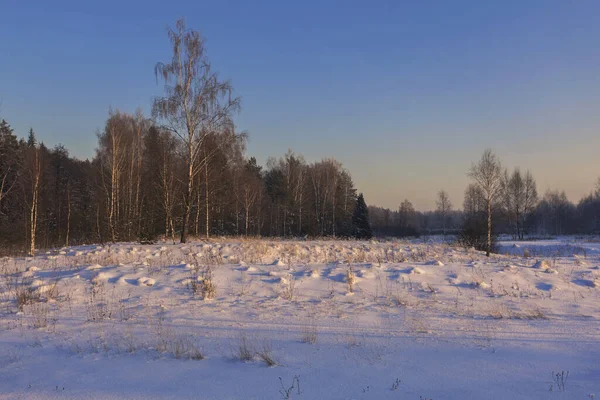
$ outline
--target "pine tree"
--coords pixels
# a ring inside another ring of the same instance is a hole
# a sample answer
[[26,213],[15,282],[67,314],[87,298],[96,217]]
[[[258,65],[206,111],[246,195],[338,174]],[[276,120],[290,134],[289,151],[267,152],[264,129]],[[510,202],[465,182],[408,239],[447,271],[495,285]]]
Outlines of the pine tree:
[[30,147],[35,147],[37,144],[37,140],[34,132],[32,128],[30,128],[27,142],[27,146]]
[[352,220],[353,230],[353,236],[358,239],[369,239],[373,236],[370,224],[367,205],[366,204],[362,193],[360,193],[356,201],[356,205],[353,216]]

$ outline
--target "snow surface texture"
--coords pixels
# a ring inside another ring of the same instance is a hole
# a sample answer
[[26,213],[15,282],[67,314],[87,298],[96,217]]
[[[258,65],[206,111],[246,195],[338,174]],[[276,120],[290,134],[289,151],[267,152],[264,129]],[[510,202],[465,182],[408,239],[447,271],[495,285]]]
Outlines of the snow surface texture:
[[[0,258],[0,399],[420,399],[590,399],[594,392],[600,399],[600,247],[598,243],[532,242],[502,243],[505,254],[487,258],[481,253],[437,243],[392,242],[223,240],[208,243],[143,245],[129,244],[67,248],[34,258]],[[555,376],[568,371],[566,380]]]

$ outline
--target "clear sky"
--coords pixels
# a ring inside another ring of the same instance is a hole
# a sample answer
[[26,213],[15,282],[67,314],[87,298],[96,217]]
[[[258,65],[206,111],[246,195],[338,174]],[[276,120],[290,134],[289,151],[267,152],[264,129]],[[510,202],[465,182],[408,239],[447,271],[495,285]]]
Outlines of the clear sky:
[[541,193],[548,188],[563,188],[573,201],[590,192],[600,171],[600,0],[480,1],[258,1],[0,0],[0,112],[23,137],[31,125],[48,146],[63,142],[78,158],[92,157],[96,144],[95,131],[103,126],[109,106],[133,113],[138,106],[148,113],[152,97],[162,92],[152,72],[156,62],[170,59],[166,27],[180,17],[206,37],[209,56],[222,77],[230,79],[243,101],[243,110],[236,120],[238,127],[250,133],[248,152],[264,162],[268,156],[281,156],[290,148],[312,161],[333,155],[350,170],[358,189],[364,192],[368,203],[394,208],[406,197],[419,209],[433,209],[437,190],[445,187],[455,205],[462,206],[463,191],[468,181],[465,172],[487,146],[493,148],[507,166],[532,170]]

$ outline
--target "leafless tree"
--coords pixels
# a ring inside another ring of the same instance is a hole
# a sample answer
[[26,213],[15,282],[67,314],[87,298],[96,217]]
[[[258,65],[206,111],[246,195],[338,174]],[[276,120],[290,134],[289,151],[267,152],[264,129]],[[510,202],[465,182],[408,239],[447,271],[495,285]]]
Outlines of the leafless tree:
[[475,184],[471,183],[467,187],[464,194],[463,209],[465,215],[471,217],[481,212],[486,210],[486,203],[485,196],[480,187]]
[[158,186],[160,190],[162,207],[164,211],[165,222],[165,237],[171,237],[175,243],[175,233],[173,219],[173,211],[176,202],[175,198],[176,188],[176,182],[174,169],[175,165],[174,156],[174,151],[175,145],[173,137],[162,132],[159,132],[159,142],[161,147],[159,155],[159,166],[158,170],[159,180]]
[[[26,200],[29,210],[29,255],[32,256],[35,254],[36,240],[39,212],[40,194],[42,183],[43,163],[42,158],[43,156],[40,147],[34,142],[30,142],[26,151],[25,166],[27,182],[27,189],[28,193]],[[31,138],[34,132],[30,131]]]
[[71,194],[71,187],[69,182],[68,181],[66,190],[67,198],[67,221],[65,239],[65,246],[69,246],[69,240],[71,221],[71,213],[72,209]]
[[525,229],[525,222],[528,217],[534,212],[539,200],[538,195],[536,182],[529,170],[525,172],[524,185],[524,190],[522,212],[520,223],[521,229],[521,239],[524,239]]
[[[164,126],[180,139],[183,145],[187,172],[184,199],[184,209],[181,233],[181,242],[185,242],[187,234],[192,205],[194,201],[194,179],[203,167],[206,171],[206,163],[212,156],[203,144],[206,137],[212,133],[226,131],[232,132],[234,128],[231,117],[232,113],[240,108],[240,99],[232,97],[232,87],[229,81],[221,81],[216,73],[211,71],[211,65],[205,52],[205,40],[197,31],[186,29],[184,21],[180,19],[176,23],[175,29],[168,28],[168,36],[172,44],[173,56],[169,63],[158,63],[155,68],[156,76],[164,81],[165,96],[154,99],[153,115],[164,123]],[[209,232],[207,223],[207,237]]]
[[416,212],[412,203],[406,198],[401,204],[398,211],[399,225],[401,229],[413,228],[417,228],[417,223]]
[[510,176],[506,170],[503,177],[503,203],[509,224],[512,226],[514,239],[524,239],[525,221],[534,209],[538,201],[538,195],[535,180],[528,170],[523,178],[520,169],[516,168]]
[[[129,192],[135,195],[131,202],[132,204],[130,208],[130,226],[136,225],[136,234],[139,235],[141,230],[142,216],[141,204],[142,200],[141,195],[142,191],[141,188],[143,157],[143,139],[145,131],[149,128],[149,122],[144,116],[141,110],[139,108],[132,119],[133,129],[135,134],[132,146],[131,165],[131,171],[130,184],[132,188]],[[133,186],[135,183],[135,190],[133,190]]]
[[118,111],[109,121],[107,126],[109,143],[110,156],[108,160],[109,166],[109,170],[111,182],[109,187],[110,191],[109,224],[111,234],[111,238],[114,243],[118,238],[118,229],[120,213],[120,205],[121,185],[122,175],[125,169],[127,153],[124,144],[124,127]]
[[446,191],[441,189],[438,193],[438,197],[436,203],[438,213],[442,221],[442,231],[444,238],[446,231],[446,224],[448,215],[452,208],[452,204]]
[[501,194],[502,184],[502,175],[503,175],[501,163],[496,155],[490,149],[486,149],[478,163],[473,163],[468,174],[474,181],[477,186],[481,189],[485,196],[487,209],[487,244],[486,255],[490,257],[492,242],[492,206],[497,197]]

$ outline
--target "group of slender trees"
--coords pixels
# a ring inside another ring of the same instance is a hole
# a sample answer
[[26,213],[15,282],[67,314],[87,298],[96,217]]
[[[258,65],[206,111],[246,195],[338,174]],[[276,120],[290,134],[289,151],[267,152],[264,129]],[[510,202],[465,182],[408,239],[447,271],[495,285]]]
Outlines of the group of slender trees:
[[409,200],[404,200],[396,211],[367,205],[362,195],[358,195],[349,172],[335,159],[309,163],[290,150],[282,157],[269,159],[264,169],[254,158],[245,156],[246,133],[237,131],[233,119],[241,106],[240,99],[234,96],[231,83],[220,79],[206,55],[203,37],[180,21],[167,33],[172,46],[172,59],[155,65],[156,80],[164,85],[164,94],[154,99],[151,115],[110,110],[104,128],[97,133],[98,145],[93,160],[80,160],[71,156],[62,144],[50,149],[38,142],[34,130],[30,130],[27,140],[18,138],[7,121],[0,119],[0,247],[24,248],[32,255],[36,248],[106,241],[153,240],[157,235],[185,243],[189,234],[208,238],[214,235],[370,237],[374,234],[385,236],[412,236],[424,233],[454,234],[467,231],[483,236],[481,247],[490,253],[494,234],[511,233],[515,239],[523,239],[527,233],[547,234],[600,233],[600,186],[577,205],[570,203],[564,193],[548,191],[540,201],[532,174],[515,169],[510,174],[491,150],[486,150],[479,161],[471,166],[468,174],[473,182],[466,187],[462,211],[454,209],[447,192],[438,191],[436,212],[417,212]]
[[36,139],[32,129],[27,140],[18,138],[7,121],[2,119],[0,125],[0,246],[5,247],[26,248],[32,255],[36,248],[92,242],[150,240],[160,235],[176,241],[186,242],[189,234],[208,238],[215,235],[308,236],[347,236],[370,237],[370,230],[363,225],[368,219],[368,211],[363,198],[358,196],[350,175],[338,161],[330,158],[311,163],[289,150],[283,157],[269,159],[264,170],[254,158],[245,156],[246,133],[236,131],[233,117],[240,107],[240,100],[234,96],[230,82],[221,80],[213,70],[205,52],[204,40],[196,31],[187,29],[182,21],[178,21],[174,29],[167,30],[173,53],[171,60],[155,65],[156,78],[164,84],[164,95],[153,100],[151,116],[110,110],[104,127],[98,134],[98,147],[92,161],[72,158],[62,145],[50,149]]
[[167,130],[162,129],[140,113],[130,114],[115,111],[110,113],[104,129],[98,133],[98,146],[94,159],[84,161],[71,157],[66,149],[60,145],[50,149],[38,142],[32,129],[27,140],[17,138],[7,121],[0,122],[0,246],[26,247],[31,254],[37,248],[92,242],[150,240],[162,235],[174,241],[185,241],[188,234],[204,237],[216,235],[305,236],[357,236],[356,228],[364,229],[352,222],[368,220],[368,211],[364,205],[365,216],[355,215],[357,193],[349,173],[334,158],[308,164],[301,156],[290,151],[278,159],[269,159],[265,170],[252,158],[244,157],[244,136],[234,138],[216,133],[209,134],[203,139],[189,184],[190,171],[185,145]]
[[454,210],[448,195],[444,190],[438,192],[435,211],[427,212],[417,212],[408,200],[403,200],[397,211],[371,206],[370,211],[373,233],[380,235],[410,236],[422,234],[451,234],[465,237],[468,243],[488,252],[492,251],[494,239],[498,234],[509,234],[516,240],[523,240],[526,235],[551,236],[571,234],[600,234],[600,179],[593,190],[576,204],[569,201],[564,191],[549,190],[540,198],[535,180],[530,171],[523,172],[517,167],[511,172],[503,167],[499,159],[491,150],[486,149],[478,162],[472,164],[468,174],[472,181],[465,190],[462,210]]

